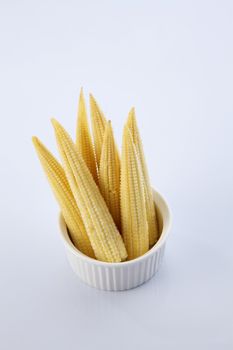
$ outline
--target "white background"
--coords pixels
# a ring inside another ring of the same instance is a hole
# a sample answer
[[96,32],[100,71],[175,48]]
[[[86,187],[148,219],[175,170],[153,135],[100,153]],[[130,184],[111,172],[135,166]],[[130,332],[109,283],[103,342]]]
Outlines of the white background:
[[[0,141],[1,175],[0,304],[0,346],[2,350],[57,349],[233,349],[233,277],[232,230],[233,188],[232,184],[233,78],[233,1],[5,1],[1,0],[0,23],[1,52],[0,103],[1,133]],[[70,270],[59,235],[57,219],[58,207],[53,197],[31,143],[31,135],[37,135],[57,155],[50,117],[55,116],[74,136],[78,96],[81,85],[87,94],[93,92],[108,118],[112,120],[117,140],[120,144],[123,125],[131,106],[135,105],[152,183],[167,199],[173,212],[174,222],[167,248],[165,262],[156,277],[146,284],[131,291],[115,293],[97,291],[82,284]]]

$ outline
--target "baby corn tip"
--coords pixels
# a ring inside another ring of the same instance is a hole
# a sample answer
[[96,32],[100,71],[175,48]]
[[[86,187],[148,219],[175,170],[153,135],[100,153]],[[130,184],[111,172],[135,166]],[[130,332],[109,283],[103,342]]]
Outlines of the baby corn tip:
[[41,144],[40,139],[39,141],[38,137],[34,136],[32,136],[32,142],[35,148],[38,149],[38,148]]
[[36,136],[32,136],[32,141],[34,144],[38,142],[38,138]]
[[54,128],[59,127],[60,124],[59,123],[55,118],[51,118],[51,122]]

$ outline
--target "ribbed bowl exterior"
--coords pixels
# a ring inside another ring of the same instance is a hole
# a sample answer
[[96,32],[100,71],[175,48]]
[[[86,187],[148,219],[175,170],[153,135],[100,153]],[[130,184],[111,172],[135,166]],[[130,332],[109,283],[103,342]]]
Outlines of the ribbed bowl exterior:
[[63,241],[65,245],[68,260],[73,270],[83,282],[92,287],[108,291],[121,291],[137,287],[152,278],[158,270],[162,262],[164,255],[167,237],[171,224],[171,215],[167,204],[163,197],[156,191],[153,191],[156,210],[158,215],[160,232],[161,232],[159,241],[144,255],[136,259],[120,263],[107,263],[92,259],[84,255],[75,248],[70,240],[63,217],[60,214],[60,225]]
[[81,280],[90,286],[103,290],[112,291],[120,291],[130,289],[138,286],[144,283],[150,279],[158,270],[163,259],[165,244],[156,253],[150,256],[146,260],[139,261],[134,264],[113,267],[111,266],[95,265],[83,260],[78,260],[71,252],[67,252],[68,259],[73,270],[77,274]]

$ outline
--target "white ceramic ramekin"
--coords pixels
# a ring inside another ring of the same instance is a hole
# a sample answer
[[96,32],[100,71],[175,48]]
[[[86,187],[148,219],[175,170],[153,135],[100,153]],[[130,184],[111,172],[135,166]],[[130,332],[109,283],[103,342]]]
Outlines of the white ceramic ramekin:
[[119,263],[108,263],[96,260],[88,257],[75,248],[70,239],[68,234],[66,225],[62,216],[60,214],[60,227],[62,235],[62,239],[65,246],[67,256],[73,270],[81,280],[90,286],[103,290],[112,291],[120,291],[130,289],[138,286],[149,280],[158,270],[163,258],[167,238],[171,225],[171,213],[165,200],[157,191],[153,191],[154,199],[159,222],[159,226],[161,234],[159,239],[155,245],[145,254],[133,260]]

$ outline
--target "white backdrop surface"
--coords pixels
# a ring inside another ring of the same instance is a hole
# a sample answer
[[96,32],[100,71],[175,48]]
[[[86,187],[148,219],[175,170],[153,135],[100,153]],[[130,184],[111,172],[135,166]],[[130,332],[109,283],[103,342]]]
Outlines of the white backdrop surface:
[[[0,113],[1,127],[0,148],[1,164],[0,201],[1,223],[0,250],[0,348],[4,350],[53,349],[186,349],[233,349],[233,256],[232,252],[233,166],[232,152],[233,106],[233,2],[226,1],[5,1],[0,1],[0,40],[1,44]],[[167,198],[173,213],[173,228],[168,243],[165,261],[159,273],[149,283],[131,291],[115,293],[97,291],[82,284],[70,270],[58,232],[58,209],[32,146],[31,135],[37,135],[53,152],[57,154],[50,118],[55,116],[74,136],[78,95],[82,85],[87,97],[90,90],[95,95],[106,115],[112,122],[119,145],[124,122],[131,106],[135,105],[152,183]]]

